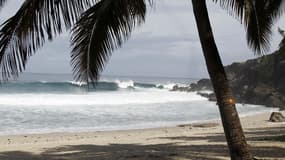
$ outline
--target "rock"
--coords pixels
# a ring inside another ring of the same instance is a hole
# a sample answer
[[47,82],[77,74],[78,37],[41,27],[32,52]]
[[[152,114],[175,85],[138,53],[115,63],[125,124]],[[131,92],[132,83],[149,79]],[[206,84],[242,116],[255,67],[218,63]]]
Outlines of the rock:
[[193,91],[198,91],[199,89],[198,85],[195,83],[191,83],[190,86],[189,92],[190,91],[195,92]]
[[199,123],[201,124],[198,123],[196,124],[192,124],[192,127],[201,128],[210,128],[219,126],[219,124],[217,123]]
[[285,61],[284,50],[279,50],[274,53],[254,59],[241,63],[235,63],[231,65],[225,67],[226,71],[230,78],[234,96],[236,100],[236,102],[241,103],[253,104],[264,105],[270,107],[277,107],[281,109],[281,110],[285,108],[285,87],[284,83],[285,79],[285,71],[284,69],[285,65]]
[[[285,79],[285,50],[280,50],[273,53],[254,59],[248,60],[244,62],[238,63],[234,63],[230,65],[225,67],[225,70],[231,86],[236,103],[248,104],[263,105],[269,107],[277,107],[281,110],[285,110],[285,87],[284,83]],[[211,82],[209,79],[200,79],[197,83],[193,83],[186,87],[175,86],[172,91],[196,92],[200,95],[207,98],[211,101],[216,101],[216,96],[213,94],[205,94],[205,92],[199,93],[199,91],[209,90],[213,90]]]
[[262,84],[259,84],[255,87],[253,91],[255,95],[257,95],[259,97],[264,97],[269,96],[276,90],[270,86],[269,86],[265,84],[261,83]]
[[211,101],[217,101],[217,99],[215,93],[211,93],[210,95],[209,93],[209,97],[208,100]]
[[212,84],[210,80],[208,79],[202,79],[198,81],[197,84],[199,90],[213,90]]
[[189,92],[191,87],[187,86],[189,87],[185,86],[187,87],[180,87],[177,85],[176,85],[169,91],[176,91],[185,92]]
[[194,92],[197,91],[209,90],[213,90],[211,82],[209,79],[202,79],[200,80],[196,83],[192,83],[191,82],[190,87],[188,91]]
[[178,91],[179,90],[179,86],[177,85],[173,86],[173,88],[169,91]]
[[219,126],[219,124],[217,123],[194,123],[192,124],[188,124],[178,125],[178,127],[182,127],[183,128],[188,127],[193,128],[191,127],[202,128],[210,128]]
[[285,117],[281,114],[283,113],[277,112],[273,112],[271,115],[269,120],[272,122],[285,122]]

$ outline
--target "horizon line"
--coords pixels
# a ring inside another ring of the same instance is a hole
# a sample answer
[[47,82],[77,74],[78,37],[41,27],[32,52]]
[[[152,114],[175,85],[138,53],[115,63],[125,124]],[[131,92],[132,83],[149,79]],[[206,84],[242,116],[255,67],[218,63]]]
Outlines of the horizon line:
[[[103,74],[99,77],[110,76],[128,77],[149,78],[170,78],[175,79],[173,78],[186,79],[204,79],[204,78],[208,79],[210,78],[204,77],[192,77],[176,76],[164,76],[160,75],[156,76],[150,75],[151,76],[145,75],[123,75],[107,74]],[[38,75],[43,74],[41,75],[47,74],[61,75],[59,74],[67,75],[71,75],[72,77],[72,73],[66,73],[68,72],[62,73],[54,73],[48,72],[44,73],[34,72],[24,72],[20,75],[26,74],[24,73],[29,74],[40,74]]]

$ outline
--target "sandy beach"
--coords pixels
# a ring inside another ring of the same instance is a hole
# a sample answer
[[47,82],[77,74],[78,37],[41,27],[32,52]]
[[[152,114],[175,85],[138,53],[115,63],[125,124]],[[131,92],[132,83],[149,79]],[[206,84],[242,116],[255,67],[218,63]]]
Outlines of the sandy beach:
[[[172,127],[167,127],[151,129],[120,131],[90,132],[82,133],[60,133],[5,136],[0,136],[0,159],[3,160],[77,160],[101,160],[105,159],[118,160],[122,160],[126,159],[133,160],[175,160],[198,159],[206,159],[210,160],[223,159],[229,159],[224,136],[222,131],[222,127],[219,121],[213,121],[211,122],[188,124]],[[255,157],[259,159],[273,159],[271,160],[285,159],[285,123],[273,123],[268,121],[270,113],[265,113],[252,116],[242,117],[242,122],[248,142]]]

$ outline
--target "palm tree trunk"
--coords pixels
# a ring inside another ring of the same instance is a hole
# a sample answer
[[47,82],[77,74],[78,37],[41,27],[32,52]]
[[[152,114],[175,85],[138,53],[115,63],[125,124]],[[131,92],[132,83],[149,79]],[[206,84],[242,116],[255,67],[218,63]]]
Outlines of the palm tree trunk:
[[213,85],[214,91],[216,95],[225,134],[229,148],[230,154],[232,160],[251,160],[253,159],[249,151],[249,148],[246,142],[244,134],[242,128],[235,105],[234,98],[222,63],[214,38],[209,18],[206,4],[205,0],[192,0],[193,8],[199,33],[201,43],[209,74]]

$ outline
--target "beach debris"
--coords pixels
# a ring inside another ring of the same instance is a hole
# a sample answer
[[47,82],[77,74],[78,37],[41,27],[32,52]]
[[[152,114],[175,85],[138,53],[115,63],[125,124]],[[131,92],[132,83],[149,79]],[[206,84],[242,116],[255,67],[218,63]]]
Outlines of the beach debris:
[[203,128],[211,128],[219,126],[219,124],[217,123],[200,123],[202,124],[196,123],[198,124],[193,124],[192,127]]
[[187,127],[191,127],[192,129],[192,125],[190,124],[183,124],[176,126],[179,127],[183,127],[181,128]]
[[11,139],[6,139],[8,140],[8,144],[11,144]]
[[283,114],[282,116],[282,113],[278,112],[273,112],[271,115],[269,120],[272,122],[285,122],[285,118]]
[[217,123],[196,123],[192,124],[188,124],[178,125],[178,127],[188,127],[193,128],[191,127],[202,128],[211,128],[219,126],[219,124]]

